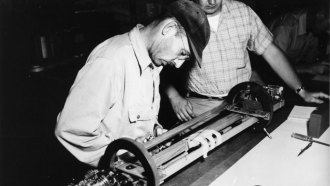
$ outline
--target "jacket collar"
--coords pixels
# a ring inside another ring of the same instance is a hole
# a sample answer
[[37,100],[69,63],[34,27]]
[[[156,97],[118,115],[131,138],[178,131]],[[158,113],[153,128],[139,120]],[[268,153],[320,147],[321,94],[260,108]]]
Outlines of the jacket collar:
[[154,66],[148,52],[146,47],[143,41],[139,31],[140,28],[143,28],[143,25],[139,24],[137,26],[132,29],[129,33],[129,38],[130,40],[135,54],[140,68],[140,74],[142,74],[144,70],[145,70],[149,67],[153,67]]

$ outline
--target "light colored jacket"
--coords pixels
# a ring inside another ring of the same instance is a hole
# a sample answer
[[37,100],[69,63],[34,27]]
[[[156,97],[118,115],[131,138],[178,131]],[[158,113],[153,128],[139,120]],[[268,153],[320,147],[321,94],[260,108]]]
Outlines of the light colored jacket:
[[128,137],[134,139],[148,134],[152,134],[154,126],[157,122],[160,101],[159,88],[159,74],[162,67],[154,67],[144,44],[141,39],[139,29],[143,25],[139,25],[128,33],[110,38],[99,45],[93,50],[84,66],[79,72],[71,88],[63,109],[59,115],[57,124],[55,134],[59,141],[78,159],[83,162],[93,166],[97,166],[100,159],[110,142],[121,137]]

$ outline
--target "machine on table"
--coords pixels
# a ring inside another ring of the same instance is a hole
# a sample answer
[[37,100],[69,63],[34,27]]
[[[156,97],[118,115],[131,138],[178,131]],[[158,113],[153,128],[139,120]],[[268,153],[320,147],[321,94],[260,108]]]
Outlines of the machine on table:
[[255,83],[249,82],[244,82],[233,87],[223,103],[217,107],[189,121],[179,125],[158,137],[151,137],[143,144],[135,141],[129,138],[121,138],[116,140],[109,144],[105,153],[100,162],[98,169],[91,170],[87,172],[83,180],[68,185],[73,186],[120,186],[124,185],[131,186],[157,186],[163,183],[169,177],[202,156],[206,158],[208,152],[226,141],[242,131],[250,127],[257,131],[265,131],[268,135],[266,128],[270,123],[274,112],[285,105],[282,96],[283,87],[270,85],[263,87]]

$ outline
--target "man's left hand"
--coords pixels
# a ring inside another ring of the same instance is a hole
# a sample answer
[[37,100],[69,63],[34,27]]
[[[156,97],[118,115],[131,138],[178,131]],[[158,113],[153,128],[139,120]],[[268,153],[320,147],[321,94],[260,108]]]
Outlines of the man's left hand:
[[302,90],[299,94],[304,100],[305,101],[309,103],[316,103],[320,104],[324,103],[324,100],[330,100],[330,96],[329,95],[322,92],[310,92],[306,90]]
[[156,137],[159,136],[168,131],[168,130],[161,127],[157,125],[154,129],[154,134]]

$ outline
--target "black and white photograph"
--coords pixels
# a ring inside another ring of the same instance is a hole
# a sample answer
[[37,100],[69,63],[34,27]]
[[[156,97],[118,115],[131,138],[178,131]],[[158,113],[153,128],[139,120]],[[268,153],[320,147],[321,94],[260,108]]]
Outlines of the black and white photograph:
[[330,0],[92,0],[0,0],[0,186],[7,186],[330,186],[330,131],[329,127],[330,73]]

